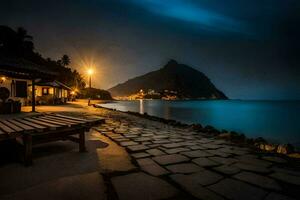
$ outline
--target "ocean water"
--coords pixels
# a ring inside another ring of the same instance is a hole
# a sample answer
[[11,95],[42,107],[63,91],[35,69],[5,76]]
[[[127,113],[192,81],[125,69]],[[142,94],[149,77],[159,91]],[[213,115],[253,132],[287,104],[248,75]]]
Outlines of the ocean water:
[[111,103],[99,104],[104,107],[113,108],[122,111],[131,111],[143,113],[168,119],[172,119],[187,123],[199,123],[203,125],[211,125],[220,130],[224,129],[232,131],[236,131],[240,133],[244,133],[247,137],[255,138],[256,137],[263,137],[273,142],[282,143],[290,143],[300,147],[300,101],[253,101],[231,100],[206,100],[184,101],[145,100],[136,100],[134,101],[116,101]]

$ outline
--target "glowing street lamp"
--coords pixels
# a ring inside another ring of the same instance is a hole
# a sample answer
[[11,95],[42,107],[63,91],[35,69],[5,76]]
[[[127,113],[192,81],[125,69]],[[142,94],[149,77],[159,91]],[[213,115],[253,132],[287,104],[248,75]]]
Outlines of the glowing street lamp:
[[89,90],[90,96],[88,100],[88,104],[90,107],[91,97],[91,85],[92,87],[91,83],[92,85],[91,80],[92,76],[94,72],[92,68],[91,68],[87,70],[87,74],[89,75],[89,88],[90,92]]
[[87,73],[89,76],[89,87],[91,90],[91,78],[94,72],[93,69],[89,68],[91,69],[88,69]]

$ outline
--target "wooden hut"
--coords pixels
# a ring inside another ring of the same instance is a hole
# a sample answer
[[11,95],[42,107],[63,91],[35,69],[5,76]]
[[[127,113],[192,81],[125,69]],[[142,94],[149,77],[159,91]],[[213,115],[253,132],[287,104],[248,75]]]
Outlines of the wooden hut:
[[[37,65],[29,61],[23,59],[9,58],[0,58],[0,87],[2,91],[3,97],[1,104],[3,112],[16,112],[20,109],[14,109],[14,104],[18,107],[21,105],[28,105],[26,104],[31,103],[33,113],[35,110],[35,96],[36,98],[35,92],[36,82],[42,79],[47,79],[54,78],[56,74],[46,69],[45,67]],[[29,97],[28,99],[29,94],[28,85],[31,85],[31,91],[33,91],[31,94],[31,102],[29,102]],[[6,92],[3,93],[3,91],[8,91],[8,93]]]
[[[56,80],[52,81],[41,81],[36,83],[36,97],[35,99],[37,104],[43,104],[41,105],[50,104],[61,104],[66,103],[70,95],[71,89],[71,88],[60,82]],[[29,85],[29,89],[31,93],[31,88]]]

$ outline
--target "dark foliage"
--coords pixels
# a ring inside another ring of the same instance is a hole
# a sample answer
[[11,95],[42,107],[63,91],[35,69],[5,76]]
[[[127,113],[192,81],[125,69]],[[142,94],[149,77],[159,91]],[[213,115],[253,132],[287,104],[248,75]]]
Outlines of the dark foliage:
[[9,27],[5,26],[0,26],[0,57],[17,58],[22,58],[44,67],[49,70],[56,72],[59,74],[56,78],[59,81],[64,83],[70,87],[78,88],[80,89],[85,87],[85,83],[82,77],[77,71],[72,69],[68,67],[71,62],[69,56],[65,55],[62,56],[61,60],[56,61],[49,58],[43,58],[42,55],[35,51],[34,52],[34,48],[33,37],[27,34],[27,31],[23,28],[18,28],[16,31]]
[[61,59],[60,61],[59,59],[60,63],[64,66],[68,66],[71,62],[70,59],[68,55],[63,55]]
[[113,99],[108,91],[94,88],[84,88],[86,89],[82,89],[80,94],[79,95],[78,94],[79,98],[85,98],[83,99],[89,98],[93,99],[106,100],[111,100]]
[[178,64],[175,60],[171,60],[162,68],[156,71],[151,72],[141,76],[131,79],[124,83],[116,86],[110,89],[109,90],[113,96],[126,96],[137,93],[141,90],[148,91],[149,89],[153,89],[157,92],[164,92],[165,90],[172,91],[176,91],[179,98],[189,98],[193,99],[200,98],[205,98],[209,99],[213,98],[220,99],[228,99],[222,92],[218,90],[205,74],[190,67],[186,65],[182,64]]

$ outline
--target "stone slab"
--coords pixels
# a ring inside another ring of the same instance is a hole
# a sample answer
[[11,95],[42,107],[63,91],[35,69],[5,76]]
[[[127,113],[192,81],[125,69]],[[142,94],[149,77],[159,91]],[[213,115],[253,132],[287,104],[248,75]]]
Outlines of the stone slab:
[[230,156],[231,154],[223,152],[217,149],[215,150],[207,150],[205,151],[216,156],[224,157],[225,158]]
[[274,173],[273,173],[269,176],[271,177],[284,182],[300,186],[300,177],[298,176],[292,175],[285,173],[280,172],[276,172]]
[[240,162],[253,165],[258,166],[265,167],[269,167],[273,164],[271,162],[264,160],[262,160],[257,158],[253,158],[246,156],[241,156],[238,158],[240,161]]
[[131,154],[131,156],[137,159],[140,158],[150,157],[151,155],[147,153],[143,152],[138,152],[140,153],[135,153]]
[[135,138],[134,141],[139,142],[151,141],[150,140],[152,139],[149,137],[137,137],[139,138]]
[[234,200],[259,200],[266,196],[267,192],[261,189],[243,182],[227,178],[215,184],[208,187],[209,189],[214,191],[219,194],[226,197],[226,198]]
[[194,159],[191,161],[202,167],[211,167],[220,165],[220,164],[214,161],[209,159],[210,158],[198,158]]
[[164,168],[159,165],[150,158],[147,158],[143,159],[138,159],[137,161],[142,170],[154,176],[159,176],[167,174],[169,174],[169,172]]
[[158,149],[149,149],[145,151],[147,152],[147,153],[151,155],[156,156],[164,155],[165,153],[162,151]]
[[120,142],[131,141],[129,139],[125,138],[113,138],[114,141]]
[[138,138],[140,136],[133,134],[135,135],[131,134],[127,134],[123,136],[130,139]]
[[230,147],[232,146],[227,146],[225,147],[224,147],[218,150],[225,152],[226,153],[228,153],[238,155],[244,155],[249,153],[249,151],[247,150],[241,150],[240,148]]
[[169,140],[173,142],[180,142],[185,141],[183,139],[177,138],[170,138]]
[[267,195],[267,197],[263,200],[295,200],[295,199],[284,195],[273,192],[271,192],[271,193]]
[[198,184],[197,183],[195,180],[183,175],[178,174],[176,175],[172,175],[171,178],[174,181],[178,184],[179,184],[181,188],[182,188],[188,193],[195,197],[195,198],[207,200],[221,200],[225,199],[215,193]]
[[166,149],[165,152],[169,154],[174,154],[185,151],[189,151],[189,149],[188,148],[180,147],[178,148]]
[[273,162],[278,163],[284,163],[288,162],[284,159],[279,157],[273,156],[266,156],[262,157],[262,159]]
[[192,145],[194,146],[190,146],[188,147],[192,150],[203,150],[208,149],[199,145]]
[[291,169],[276,167],[272,167],[271,170],[275,172],[279,172],[284,173],[291,175],[297,176],[300,177],[300,170]]
[[153,164],[141,166],[141,168],[143,171],[148,173],[154,176],[160,176],[165,175],[170,173],[170,172],[156,163]]
[[127,141],[123,142],[120,142],[121,147],[122,146],[127,146],[136,145],[139,143],[132,141]]
[[240,169],[254,172],[263,173],[270,173],[271,171],[271,170],[265,167],[256,165],[252,165],[247,163],[236,163],[232,165],[235,167],[240,168]]
[[142,145],[135,145],[127,146],[128,149],[133,152],[141,151],[149,149],[150,148],[146,146],[141,144]]
[[187,161],[189,160],[188,158],[182,155],[178,154],[174,154],[170,155],[167,155],[157,156],[152,159],[154,160],[160,164],[163,165],[173,164]]
[[199,184],[203,186],[209,185],[215,183],[223,178],[224,177],[214,172],[212,172],[208,170],[202,170],[202,171],[195,173],[187,175],[179,174],[175,174],[170,176],[172,179],[181,178],[183,177],[191,182],[192,182],[195,184]]
[[231,175],[235,174],[241,171],[239,168],[232,166],[227,165],[223,165],[221,166],[212,168],[214,169],[214,170],[224,174]]
[[210,159],[217,162],[221,164],[228,165],[232,164],[238,161],[237,159],[231,158],[214,157],[210,157],[209,159]]
[[206,138],[202,138],[196,142],[198,142],[198,143],[202,144],[206,144],[214,141],[213,139]]
[[193,173],[198,172],[204,170],[204,169],[192,163],[184,163],[180,164],[170,165],[166,166],[166,167],[168,170],[174,173],[185,173],[183,174],[189,173]]
[[148,144],[150,145],[146,145],[151,148],[155,148],[160,146],[160,144]]
[[170,143],[170,141],[168,140],[162,139],[164,140],[153,140],[152,142],[155,144],[161,144]]
[[212,156],[214,155],[207,152],[200,150],[194,150],[196,151],[182,152],[181,154],[185,155],[191,158],[203,157],[207,157]]
[[143,158],[141,159],[137,159],[137,163],[141,166],[153,164],[156,163],[150,158]]
[[161,145],[166,148],[175,148],[180,147],[183,145],[180,143],[170,143],[166,144]]
[[215,144],[209,143],[207,144],[202,144],[201,146],[206,148],[209,149],[217,149],[222,147],[222,146]]
[[280,185],[274,180],[266,176],[264,176],[249,172],[242,172],[233,176],[235,178],[249,183],[255,185],[259,186],[263,188],[280,191],[281,189]]

